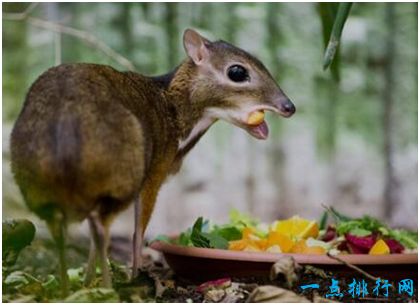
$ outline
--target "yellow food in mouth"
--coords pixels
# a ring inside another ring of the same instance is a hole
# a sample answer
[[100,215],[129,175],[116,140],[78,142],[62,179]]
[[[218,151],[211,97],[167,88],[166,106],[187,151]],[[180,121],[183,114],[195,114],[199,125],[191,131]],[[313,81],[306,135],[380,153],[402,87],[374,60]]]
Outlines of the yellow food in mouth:
[[264,120],[264,115],[265,117],[264,111],[258,110],[260,111],[255,111],[250,114],[248,118],[247,123],[248,125],[252,125],[253,126],[261,124]]

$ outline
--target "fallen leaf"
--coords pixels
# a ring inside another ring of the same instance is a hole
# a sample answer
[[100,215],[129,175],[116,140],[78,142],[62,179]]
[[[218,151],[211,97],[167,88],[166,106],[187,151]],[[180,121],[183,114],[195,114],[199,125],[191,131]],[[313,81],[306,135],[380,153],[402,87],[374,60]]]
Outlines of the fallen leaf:
[[327,279],[328,277],[328,276],[323,269],[317,268],[310,265],[305,265],[304,268],[304,273],[309,274],[313,274],[324,279]]
[[106,303],[119,302],[119,297],[115,290],[106,288],[93,288],[89,289],[83,289],[76,292],[67,297],[63,302],[69,302],[73,303],[80,302],[88,303],[97,302],[102,302]]
[[204,297],[205,301],[210,302],[219,302],[225,297],[226,293],[223,289],[210,289],[212,290],[208,290],[204,295]]
[[337,301],[330,299],[329,299],[322,297],[317,293],[315,293],[312,301],[314,303],[337,303]]
[[292,256],[284,256],[274,264],[271,269],[270,274],[270,280],[275,280],[281,278],[285,280],[287,287],[291,288],[296,281],[297,281],[298,277],[296,273],[301,267],[297,264]]
[[223,303],[236,303],[241,301],[242,303],[245,298],[244,297],[249,295],[249,291],[245,290],[243,287],[244,284],[235,282],[232,282],[231,286],[225,289],[225,293],[226,293],[225,297],[220,301]]
[[297,294],[290,290],[274,286],[261,286],[255,289],[251,294],[247,300],[248,303],[254,303],[258,302],[265,303],[309,303],[310,301],[306,298]]
[[214,280],[203,283],[196,288],[197,291],[203,293],[211,289],[217,289],[221,288],[221,289],[229,287],[231,284],[231,279],[229,278],[223,278],[215,280]]

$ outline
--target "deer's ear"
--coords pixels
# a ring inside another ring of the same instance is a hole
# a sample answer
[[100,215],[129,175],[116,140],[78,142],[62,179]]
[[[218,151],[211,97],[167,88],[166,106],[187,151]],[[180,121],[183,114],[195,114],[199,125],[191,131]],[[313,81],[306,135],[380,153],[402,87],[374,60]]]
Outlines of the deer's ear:
[[193,61],[197,65],[202,64],[209,56],[209,51],[206,45],[210,45],[210,41],[203,37],[195,31],[191,29],[187,29],[184,33],[183,38],[183,42],[184,48],[187,54]]

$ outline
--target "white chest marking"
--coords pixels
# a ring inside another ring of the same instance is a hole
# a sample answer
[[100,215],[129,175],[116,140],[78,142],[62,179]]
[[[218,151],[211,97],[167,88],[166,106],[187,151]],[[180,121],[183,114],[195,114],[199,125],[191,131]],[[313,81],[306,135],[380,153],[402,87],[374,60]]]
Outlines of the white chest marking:
[[178,147],[178,151],[182,150],[198,136],[200,135],[213,124],[214,120],[213,118],[206,116],[205,116],[199,120],[193,128],[190,133],[184,140],[180,140],[179,143]]

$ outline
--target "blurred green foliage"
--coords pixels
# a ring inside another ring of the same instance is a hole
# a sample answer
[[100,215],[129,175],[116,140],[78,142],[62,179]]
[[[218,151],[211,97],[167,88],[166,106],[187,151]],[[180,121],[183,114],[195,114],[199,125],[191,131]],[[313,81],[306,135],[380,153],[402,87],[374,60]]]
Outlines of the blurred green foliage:
[[[329,33],[325,29],[325,25],[332,22],[333,12],[337,10],[335,4],[299,3],[47,3],[41,3],[31,12],[31,16],[55,22],[90,33],[132,62],[140,73],[151,75],[165,73],[174,67],[185,57],[181,41],[182,33],[185,28],[192,26],[211,39],[225,39],[257,55],[268,67],[283,89],[297,105],[297,115],[304,119],[313,127],[320,155],[329,155],[333,153],[338,138],[350,134],[363,135],[367,144],[380,151],[384,136],[382,122],[383,99],[385,87],[386,41],[387,33],[384,3],[358,3],[354,5],[345,25],[340,46],[340,57],[333,62],[332,72],[322,70],[323,54]],[[92,62],[111,65],[118,69],[125,69],[114,60],[81,39],[43,29],[25,21],[12,21],[3,19],[3,122],[13,122],[20,110],[30,84],[44,71],[57,63],[57,51],[61,56],[61,62]],[[395,98],[395,107],[392,133],[398,149],[417,141],[417,3],[395,3],[395,42],[397,46],[394,61],[395,85],[392,93]],[[22,3],[4,3],[3,13],[24,11],[28,4]],[[282,133],[282,120],[273,120],[269,118],[273,133]],[[220,144],[226,143],[231,135],[226,131],[220,134]]]
[[34,240],[36,230],[34,224],[28,220],[24,219],[11,219],[13,220],[2,221],[2,252],[3,266],[13,265],[16,261],[21,250],[30,244]]

